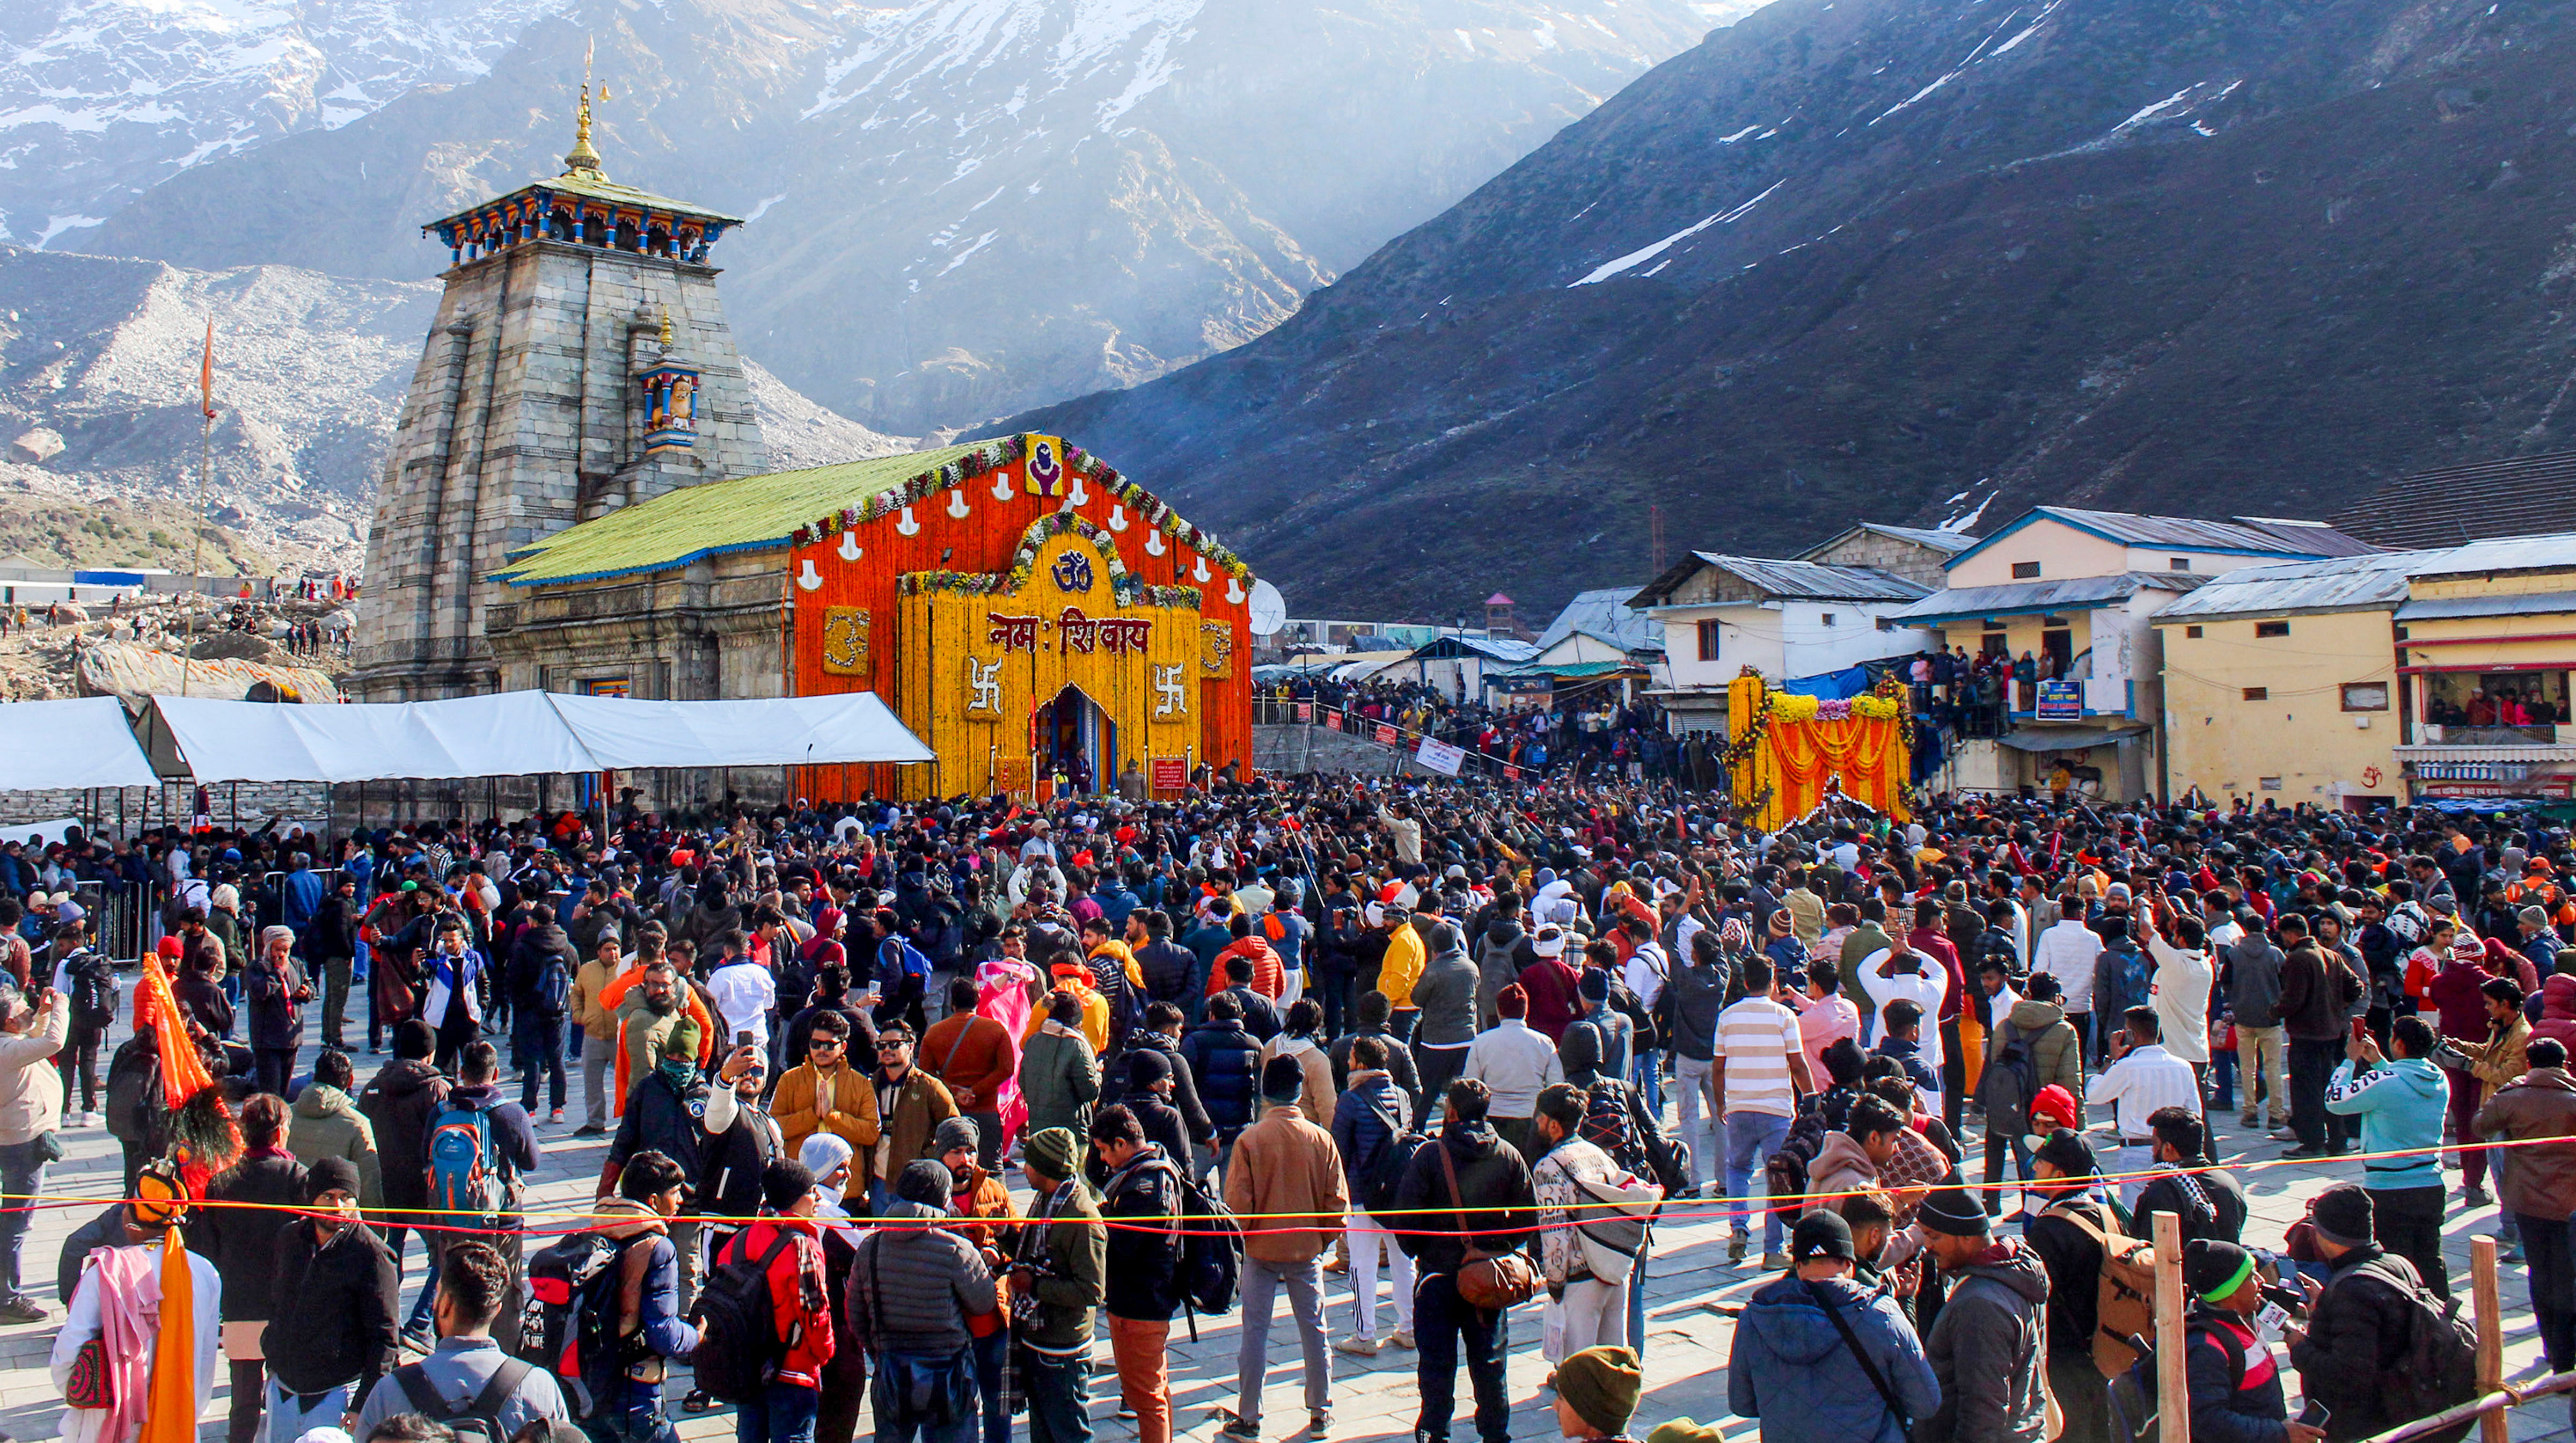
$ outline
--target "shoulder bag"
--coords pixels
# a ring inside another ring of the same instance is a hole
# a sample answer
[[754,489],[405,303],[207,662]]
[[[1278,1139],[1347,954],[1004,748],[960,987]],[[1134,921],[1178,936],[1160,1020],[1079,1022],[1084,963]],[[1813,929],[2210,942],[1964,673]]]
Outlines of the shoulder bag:
[[1525,1254],[1515,1251],[1498,1254],[1486,1252],[1474,1242],[1454,1164],[1443,1140],[1433,1138],[1433,1145],[1438,1149],[1445,1181],[1452,1197],[1453,1215],[1458,1225],[1465,1260],[1455,1276],[1455,1288],[1462,1301],[1481,1310],[1501,1310],[1531,1299],[1543,1285],[1538,1271]]
[[1850,1326],[1829,1294],[1813,1281],[1807,1281],[1804,1286],[1824,1312],[1897,1423],[1901,1436],[1910,1443],[1914,1435],[1913,1421],[1890,1385],[1859,1343]]

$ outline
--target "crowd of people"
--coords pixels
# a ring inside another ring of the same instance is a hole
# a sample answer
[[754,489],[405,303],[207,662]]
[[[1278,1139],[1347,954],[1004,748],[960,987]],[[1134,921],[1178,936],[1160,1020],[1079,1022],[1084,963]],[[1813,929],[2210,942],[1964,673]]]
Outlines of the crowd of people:
[[1320,672],[1283,675],[1256,688],[1257,702],[1273,709],[1307,702],[1341,713],[1349,722],[1393,725],[1410,745],[1422,736],[1449,743],[1483,760],[1493,775],[1505,766],[1536,776],[1554,773],[1580,784],[1657,783],[1704,789],[1715,783],[1717,772],[1706,735],[1675,736],[1660,705],[1648,697],[1624,702],[1617,682],[1578,685],[1540,705],[1503,705],[1453,696],[1426,682],[1381,676],[1354,682],[1338,681]]
[[[224,1355],[234,1443],[503,1436],[562,1422],[603,1443],[674,1439],[673,1416],[731,1408],[742,1443],[913,1439],[1088,1439],[1095,1372],[1146,1443],[1173,1436],[1172,1333],[1240,1313],[1225,1440],[1260,1439],[1275,1303],[1286,1293],[1308,1436],[1330,1433],[1336,1360],[1411,1355],[1421,1440],[1510,1436],[1504,1362],[1535,1333],[1565,1436],[1704,1443],[1716,1425],[1637,1414],[1656,1369],[1643,1326],[1659,1223],[1719,1220],[1749,1295],[1733,1326],[1727,1403],[1771,1440],[2124,1438],[2157,1405],[2138,1244],[2170,1213],[2184,1238],[2190,1422],[2210,1439],[2361,1439],[2465,1397],[2442,1228],[2481,1209],[2527,1284],[2550,1371],[2575,1368],[2576,912],[2567,833],[2510,819],[1932,798],[1910,822],[1830,813],[1766,836],[1736,826],[1715,798],[1650,784],[1524,786],[1260,779],[1153,805],[1094,798],[784,809],[719,823],[636,814],[420,825],[323,844],[294,830],[178,832],[0,853],[0,1193],[40,1196],[63,1129],[102,1126],[123,1146],[131,1197],[76,1231],[59,1266],[60,1316],[24,1290],[25,1211],[0,1212],[0,1320],[52,1321],[71,1437],[125,1443],[169,1228],[194,1252],[200,1406]],[[102,1120],[95,1075],[121,996],[64,876],[155,889],[175,1007],[109,1053]],[[2293,1165],[2366,1160],[2282,1237],[2253,1237],[2243,1183],[2216,1146],[2226,1121],[2277,1128]],[[171,1027],[234,1097],[239,1140],[221,1159],[164,1099]],[[552,1217],[524,1197],[541,1150],[600,1138],[594,1202]]]

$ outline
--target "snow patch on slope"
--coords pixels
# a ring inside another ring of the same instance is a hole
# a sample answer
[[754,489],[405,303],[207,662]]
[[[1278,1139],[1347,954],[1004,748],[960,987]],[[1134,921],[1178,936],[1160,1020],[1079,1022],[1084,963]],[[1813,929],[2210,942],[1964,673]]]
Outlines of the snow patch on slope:
[[[1569,288],[1598,283],[1612,278],[1660,256],[1677,244],[1716,226],[1731,223],[1748,212],[1784,184],[1785,180],[1775,182],[1757,195],[1728,210],[1713,214],[1696,223],[1637,250],[1602,264],[1579,280],[1570,283]],[[1659,265],[1645,274],[1652,275],[1664,268]]]

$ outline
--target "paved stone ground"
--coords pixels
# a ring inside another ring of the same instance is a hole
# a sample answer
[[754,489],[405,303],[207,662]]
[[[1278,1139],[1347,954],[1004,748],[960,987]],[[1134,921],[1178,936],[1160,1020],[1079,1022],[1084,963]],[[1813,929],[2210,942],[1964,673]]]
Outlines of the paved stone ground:
[[[1755,1270],[1727,1265],[1725,1224],[1706,1220],[1660,1228],[1648,1285],[1647,1394],[1634,1433],[1683,1415],[1707,1422],[1727,1417],[1725,1370],[1732,1323],[1716,1306],[1741,1302],[1762,1281]],[[1407,1437],[1417,1410],[1412,1354],[1389,1350],[1368,1361],[1333,1354],[1333,1439],[1370,1440]],[[1197,1343],[1176,1327],[1172,1363],[1176,1437],[1208,1443],[1233,1401],[1237,1319],[1202,1319]],[[46,1366],[55,1322],[0,1328],[0,1430],[30,1441],[58,1437],[62,1409]],[[2335,1180],[2359,1180],[2357,1164],[2308,1164],[2241,1171],[2254,1210],[2247,1240],[2274,1247],[2314,1193]],[[1530,1304],[1511,1317],[1509,1381],[1515,1440],[1557,1437],[1539,1346],[1540,1309]],[[604,1141],[572,1138],[569,1124],[539,1127],[544,1157],[531,1189],[533,1204],[567,1206],[586,1199],[599,1172]],[[1282,1296],[1271,1333],[1264,1434],[1277,1440],[1297,1436],[1305,1421],[1294,1326]],[[70,1156],[51,1171],[49,1193],[85,1199],[113,1197],[120,1179],[117,1145],[100,1129],[71,1129],[63,1135]],[[40,1211],[27,1244],[24,1275],[30,1292],[50,1305],[60,1243],[97,1209],[85,1203]],[[2508,1377],[2543,1373],[2524,1278],[2509,1264],[2503,1278]],[[2576,1439],[2565,1401],[2544,1400],[2512,1412],[2512,1437],[2520,1443]],[[2466,1293],[2471,1238],[2496,1226],[2496,1210],[2456,1208],[2444,1227],[2455,1285]],[[2275,1159],[2286,1145],[2242,1133],[2228,1114],[2220,1126],[2222,1160],[2230,1164]],[[1095,1379],[1094,1425],[1103,1443],[1130,1443],[1134,1424],[1115,1419],[1115,1378]],[[733,1437],[731,1414],[675,1418],[688,1443]],[[1328,1319],[1335,1337],[1350,1332],[1353,1312],[1347,1279],[1332,1277],[1327,1292]],[[199,1436],[221,1441],[227,1389],[220,1381]],[[1474,1438],[1469,1390],[1462,1375],[1453,1437],[1467,1443]],[[406,1259],[406,1297],[420,1285],[420,1255],[415,1245]],[[1738,1419],[1724,1430],[1730,1441],[1759,1437],[1758,1424]],[[358,1055],[361,1082],[383,1059]],[[1381,1336],[1392,1326],[1390,1312],[1381,1311]],[[1095,1356],[1109,1357],[1104,1331]]]

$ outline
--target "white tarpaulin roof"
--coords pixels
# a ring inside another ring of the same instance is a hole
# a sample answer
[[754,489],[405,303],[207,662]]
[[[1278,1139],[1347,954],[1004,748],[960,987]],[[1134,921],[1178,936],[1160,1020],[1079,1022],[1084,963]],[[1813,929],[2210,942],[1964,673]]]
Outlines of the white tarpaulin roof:
[[854,762],[932,762],[936,757],[872,693],[825,696],[685,702],[548,694],[546,698],[598,763],[593,769],[802,765]]
[[871,694],[747,701],[646,701],[522,691],[415,703],[291,705],[158,696],[151,699],[190,773],[200,782],[443,779],[645,768],[930,761],[933,755]]
[[17,790],[147,786],[157,783],[152,767],[130,732],[123,706],[111,696],[80,699],[0,703],[0,736],[8,743],[0,748],[0,790]]

